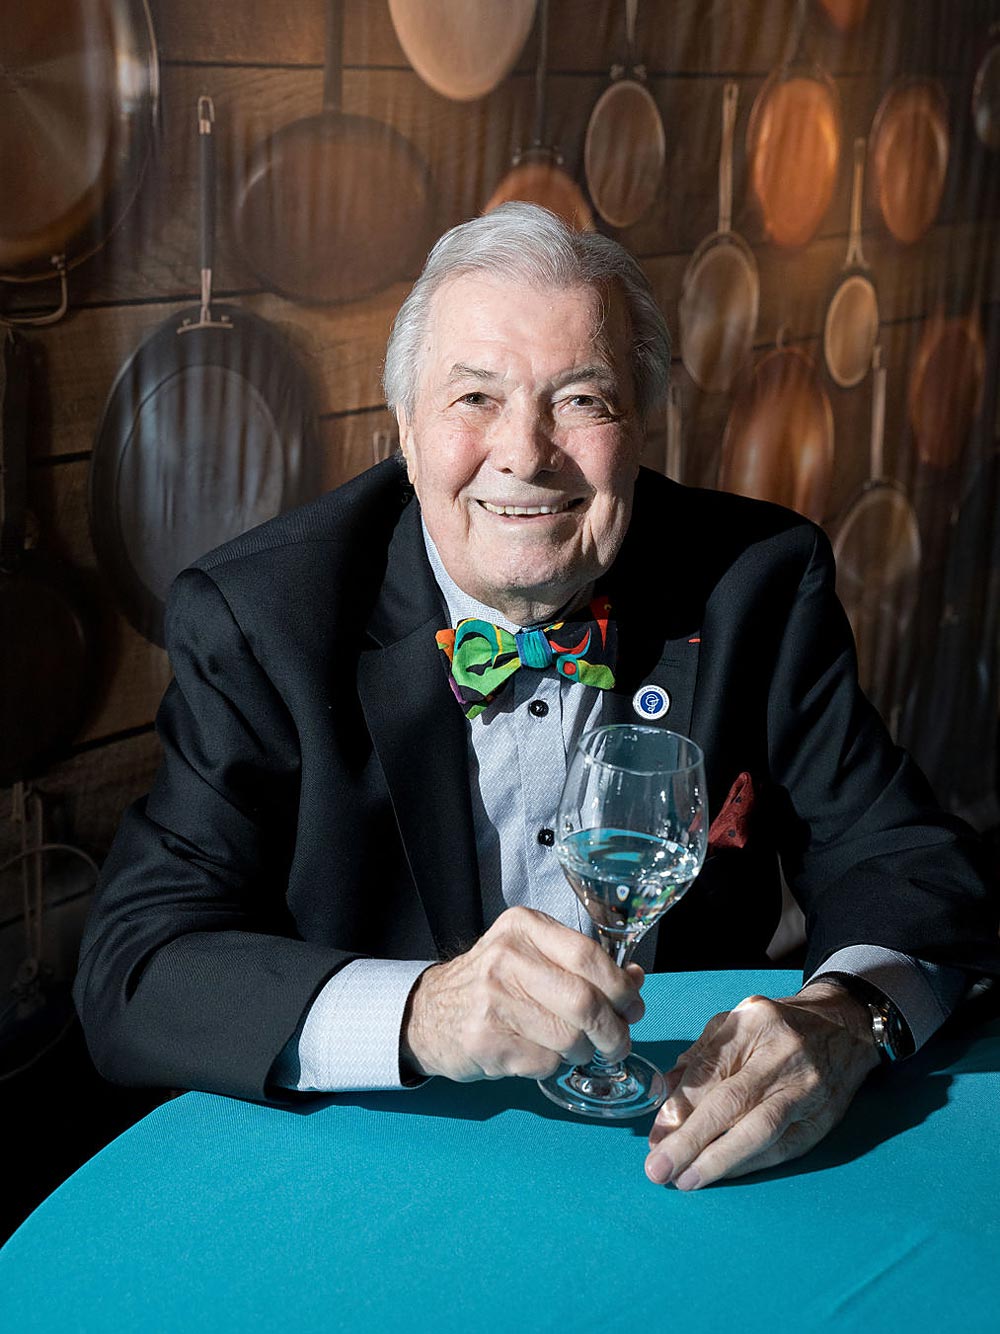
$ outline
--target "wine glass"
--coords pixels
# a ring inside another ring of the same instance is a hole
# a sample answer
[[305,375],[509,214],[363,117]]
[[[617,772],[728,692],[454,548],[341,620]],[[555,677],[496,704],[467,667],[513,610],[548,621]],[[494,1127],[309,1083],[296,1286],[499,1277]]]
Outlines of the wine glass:
[[[656,727],[624,724],[599,727],[582,735],[569,765],[557,816],[556,851],[568,881],[594,922],[601,945],[620,967],[626,966],[639,942],[655,921],[681,898],[700,871],[706,853],[708,818],[703,752],[690,738]],[[601,1118],[629,1118],[656,1109],[666,1098],[665,1078],[649,1061],[632,1053],[622,1062],[609,1062],[597,1051],[588,1064],[563,1068],[537,1083],[548,1098],[570,1111]]]

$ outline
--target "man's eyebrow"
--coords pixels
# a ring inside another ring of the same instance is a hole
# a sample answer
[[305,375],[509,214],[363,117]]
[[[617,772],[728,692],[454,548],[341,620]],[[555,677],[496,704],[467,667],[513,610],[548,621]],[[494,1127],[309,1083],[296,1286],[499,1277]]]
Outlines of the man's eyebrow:
[[555,376],[552,381],[552,388],[559,389],[569,384],[584,382],[596,385],[606,390],[614,390],[618,388],[619,380],[612,368],[606,365],[593,365],[583,367],[571,368]]
[[461,363],[455,363],[449,372],[446,383],[450,384],[457,381],[471,379],[483,382],[494,382],[503,378],[499,373]]

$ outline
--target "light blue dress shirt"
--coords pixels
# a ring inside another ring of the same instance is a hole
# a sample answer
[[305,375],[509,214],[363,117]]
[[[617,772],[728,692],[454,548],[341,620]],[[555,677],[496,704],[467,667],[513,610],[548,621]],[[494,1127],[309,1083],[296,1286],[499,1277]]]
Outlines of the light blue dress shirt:
[[[601,723],[602,691],[562,680],[554,672],[523,671],[516,673],[500,696],[468,726],[468,756],[476,848],[485,926],[489,927],[508,907],[523,905],[543,911],[565,925],[596,939],[594,924],[567,883],[552,847],[539,842],[539,832],[554,827],[556,806],[566,774],[567,760],[583,732]],[[299,1091],[344,1091],[402,1089],[398,1044],[407,1000],[418,977],[436,960],[358,959],[341,968],[322,989],[272,1069],[273,1082]],[[857,945],[835,952],[810,980],[829,972],[851,973],[873,984],[895,1004],[907,1022],[917,1048],[927,1041],[956,1005],[968,980],[960,970],[925,964],[879,946]],[[484,618],[516,634],[521,628],[463,592],[450,578],[425,527],[424,536],[428,557],[448,610],[450,625],[468,617]],[[649,971],[654,960],[657,923],[639,945],[634,958]],[[536,700],[547,706],[530,711],[527,705]],[[590,594],[586,591],[573,601],[580,606]]]

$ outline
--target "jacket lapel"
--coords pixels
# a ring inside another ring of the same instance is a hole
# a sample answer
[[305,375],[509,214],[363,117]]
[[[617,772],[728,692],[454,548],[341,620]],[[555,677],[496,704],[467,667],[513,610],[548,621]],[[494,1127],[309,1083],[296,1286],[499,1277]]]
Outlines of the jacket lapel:
[[417,502],[409,502],[391,539],[383,587],[369,623],[369,645],[359,657],[358,688],[366,722],[384,773],[411,872],[441,955],[467,949],[484,930],[467,763],[467,723],[450,693],[434,635],[445,623],[446,611],[426,557]]

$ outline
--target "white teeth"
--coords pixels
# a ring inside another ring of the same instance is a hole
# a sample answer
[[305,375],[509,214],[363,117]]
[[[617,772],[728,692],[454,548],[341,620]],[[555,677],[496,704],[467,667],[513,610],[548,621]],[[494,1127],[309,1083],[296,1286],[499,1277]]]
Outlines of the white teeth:
[[489,512],[504,516],[529,516],[553,514],[561,512],[569,508],[571,501],[558,506],[523,507],[519,506],[498,506],[481,500],[482,506]]

